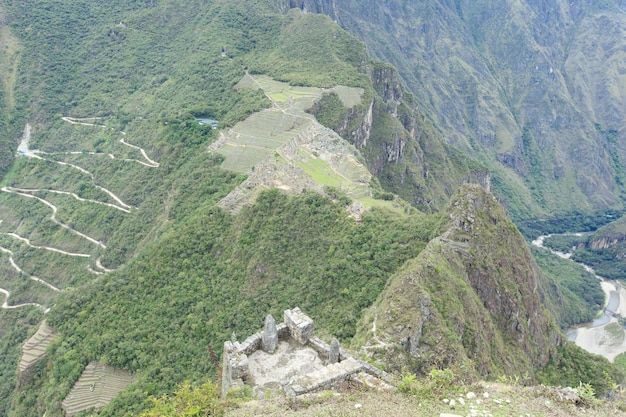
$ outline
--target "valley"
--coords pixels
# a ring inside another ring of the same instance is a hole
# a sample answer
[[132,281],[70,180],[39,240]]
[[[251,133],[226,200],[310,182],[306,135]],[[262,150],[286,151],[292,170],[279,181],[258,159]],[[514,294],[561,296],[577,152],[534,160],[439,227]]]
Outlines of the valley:
[[[579,324],[568,329],[566,333],[567,338],[588,352],[604,356],[610,361],[614,361],[615,357],[626,352],[626,330],[623,324],[623,320],[626,316],[626,291],[619,281],[608,280],[595,274],[592,268],[583,264],[578,264],[600,281],[605,297],[605,301],[599,316],[589,323]],[[540,248],[544,248],[543,243],[544,239],[553,235],[545,235],[538,238],[531,243]],[[550,249],[553,254],[564,259],[570,259],[572,253],[565,253]],[[581,236],[582,234],[569,233],[564,235],[576,235]]]
[[[505,1],[490,20],[482,19],[485,4],[377,4],[319,0],[191,0],[182,8],[177,0],[91,2],[84,0],[0,1],[0,86],[0,298],[0,415],[87,415],[94,406],[101,417],[140,415],[178,391],[191,395],[198,389],[211,394],[220,372],[223,342],[258,330],[262,318],[297,306],[312,316],[320,338],[337,340],[355,356],[395,375],[401,395],[428,394],[438,405],[431,410],[446,411],[432,375],[454,378],[446,384],[468,388],[482,379],[591,388],[591,400],[612,393],[626,375],[616,348],[625,339],[613,321],[577,333],[581,340],[604,338],[594,347],[608,358],[591,355],[566,340],[566,328],[592,320],[609,292],[608,309],[624,311],[626,299],[568,261],[528,245],[519,229],[551,233],[552,222],[567,222],[568,216],[597,217],[623,210],[621,129],[614,111],[622,95],[618,46],[607,51],[611,69],[597,71],[598,83],[614,75],[609,102],[590,118],[586,103],[597,103],[600,87],[572,90],[569,76],[579,81],[575,58],[585,33],[594,34],[599,28],[585,26],[605,16],[609,27],[622,20],[622,11],[588,5],[583,12],[553,11],[569,28],[558,42],[542,42],[544,6]],[[519,25],[520,62],[512,61],[492,35],[498,28],[509,34],[508,15]],[[539,414],[553,395],[534,391],[525,398]],[[566,59],[551,50],[571,39],[572,57]],[[594,156],[589,163],[574,155]],[[246,398],[245,390],[230,394]]]

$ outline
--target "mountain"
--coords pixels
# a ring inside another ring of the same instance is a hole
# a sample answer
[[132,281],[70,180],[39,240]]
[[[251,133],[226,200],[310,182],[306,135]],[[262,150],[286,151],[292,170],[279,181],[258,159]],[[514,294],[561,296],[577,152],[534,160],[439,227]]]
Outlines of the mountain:
[[[355,347],[372,340],[368,328],[384,330],[384,343],[409,353],[401,358],[417,373],[432,365],[452,365],[469,358],[477,363],[468,372],[488,376],[503,372],[535,373],[563,353],[559,329],[569,305],[584,305],[575,316],[591,315],[593,307],[576,288],[560,291],[563,284],[539,273],[523,239],[489,189],[505,186],[491,160],[475,150],[468,154],[460,141],[442,141],[436,117],[426,115],[417,94],[406,91],[399,70],[368,55],[368,47],[325,16],[271,1],[130,1],[45,0],[34,2],[1,1],[3,51],[0,74],[3,83],[0,204],[0,287],[6,300],[0,313],[0,414],[61,416],[69,394],[85,369],[105,369],[133,383],[102,409],[101,415],[133,415],[149,406],[148,396],[172,392],[183,380],[197,385],[215,377],[224,339],[256,331],[265,315],[298,306],[312,315],[321,335],[334,336]],[[420,336],[406,327],[393,332],[393,317],[414,325],[425,317],[419,303],[427,298],[431,304]],[[617,372],[606,363],[582,353],[566,365],[575,371],[591,362],[593,369]],[[392,290],[416,273],[424,276],[425,286],[401,288],[405,296],[397,300]],[[370,320],[375,309],[387,309],[386,323]],[[412,307],[397,315],[390,306],[398,301]],[[415,356],[426,355],[428,361],[414,362]]]
[[625,148],[623,107],[625,94],[624,43],[626,8],[621,1],[587,2],[508,0],[495,4],[487,1],[422,1],[412,4],[394,0],[384,2],[341,0],[285,0],[276,2],[281,10],[297,7],[307,12],[326,14],[343,27],[364,41],[372,55],[394,65],[421,108],[445,140],[481,160],[492,171],[494,188],[503,198],[510,214],[517,220],[541,216],[548,217],[622,207]]
[[[552,318],[544,310],[539,289],[540,273],[522,237],[493,196],[480,186],[464,185],[452,199],[448,209],[449,220],[442,234],[429,242],[425,249],[392,277],[371,309],[360,336],[366,340],[364,348],[399,370],[411,364],[419,366],[423,372],[471,360],[482,375],[522,374],[545,366],[562,341],[558,328]],[[383,348],[382,359],[378,353]]]

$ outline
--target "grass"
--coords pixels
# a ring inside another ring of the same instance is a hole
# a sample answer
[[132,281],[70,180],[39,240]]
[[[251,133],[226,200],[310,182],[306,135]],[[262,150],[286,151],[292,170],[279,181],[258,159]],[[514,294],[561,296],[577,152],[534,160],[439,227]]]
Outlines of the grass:
[[606,325],[604,329],[606,333],[610,339],[610,345],[619,345],[623,341],[625,336],[623,327],[618,323],[611,323]]
[[[405,395],[397,392],[378,392],[355,389],[342,390],[336,393],[326,392],[298,398],[274,398],[233,404],[226,412],[226,417],[279,416],[306,417],[329,417],[333,416],[354,417],[398,417],[437,416],[443,413],[458,415],[469,415],[473,409],[476,416],[508,417],[521,415],[563,417],[593,415],[597,417],[622,416],[626,414],[618,408],[619,402],[601,402],[593,407],[582,407],[559,400],[559,395],[556,389],[541,386],[535,387],[525,387],[495,383],[481,383],[468,387],[458,387],[447,397]],[[468,399],[467,394],[470,390],[476,394],[476,398]],[[456,404],[451,406],[443,400],[455,400]],[[459,398],[463,399],[464,405],[460,404]]]

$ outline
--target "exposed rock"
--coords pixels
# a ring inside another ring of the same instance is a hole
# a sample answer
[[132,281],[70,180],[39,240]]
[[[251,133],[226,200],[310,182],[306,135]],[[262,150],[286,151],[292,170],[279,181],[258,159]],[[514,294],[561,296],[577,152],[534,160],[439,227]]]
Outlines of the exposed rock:
[[428,372],[431,367],[448,366],[471,359],[479,372],[485,375],[495,372],[517,373],[530,372],[545,365],[561,341],[558,329],[553,319],[543,308],[537,288],[538,272],[525,241],[494,197],[479,185],[465,184],[453,198],[449,206],[450,223],[448,229],[440,236],[432,240],[416,259],[409,261],[401,271],[391,278],[375,305],[374,324],[360,326],[361,331],[367,329],[365,350],[377,359],[386,361],[391,369],[399,369],[412,363],[416,372]]
[[311,336],[313,335],[314,325],[312,320],[307,316],[297,307],[292,310],[285,310],[284,315],[284,321],[290,331],[292,338],[301,344],[306,344]]
[[340,348],[338,340],[334,339],[329,345],[313,335],[313,321],[296,307],[292,310],[285,310],[284,315],[285,322],[277,325],[270,314],[266,319],[266,327],[274,328],[280,341],[271,354],[262,349],[265,331],[256,333],[248,338],[241,344],[235,340],[225,342],[222,375],[222,397],[226,396],[231,388],[236,388],[245,383],[253,386],[256,393],[261,396],[267,391],[274,393],[284,393],[289,396],[295,396],[318,390],[331,388],[342,382],[352,378],[357,378],[359,383],[379,390],[392,388],[390,375],[372,365],[355,358]]
[[270,313],[265,320],[265,325],[263,333],[262,344],[262,348],[265,352],[269,353],[273,353],[276,348],[278,341],[278,334],[275,320]]
[[[500,173],[499,190],[515,189],[517,214],[526,217],[545,209],[548,214],[622,205],[620,195],[624,188],[619,177],[626,155],[623,110],[626,73],[623,69],[626,14],[621,2],[593,2],[506,0],[497,3],[464,1],[439,2],[432,0],[409,3],[397,0],[370,2],[346,0],[276,0],[281,11],[296,7],[305,12],[324,13],[367,44],[369,54],[396,67],[400,77],[387,71],[372,71],[372,82],[385,103],[384,109],[403,118],[394,78],[401,78],[413,95],[415,101],[445,140],[470,154],[484,153]],[[371,170],[377,174],[382,167],[369,160]],[[414,137],[424,128],[417,122]],[[532,200],[539,196],[541,207]],[[407,174],[404,183],[412,179]]]
[[330,345],[330,349],[328,361],[329,364],[333,364],[339,362],[339,353],[340,355],[339,348],[340,350],[339,341],[335,338],[333,338]]

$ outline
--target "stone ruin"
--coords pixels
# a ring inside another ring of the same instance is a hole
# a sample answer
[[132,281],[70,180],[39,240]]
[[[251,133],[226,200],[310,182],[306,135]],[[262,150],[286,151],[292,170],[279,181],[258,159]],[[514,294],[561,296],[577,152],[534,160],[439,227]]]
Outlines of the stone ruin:
[[244,384],[252,387],[256,396],[263,396],[266,392],[283,393],[289,396],[296,396],[319,390],[328,389],[348,380],[378,389],[391,389],[391,378],[383,371],[367,363],[353,357],[341,348],[337,339],[333,339],[330,345],[314,336],[314,322],[297,307],[292,310],[285,310],[283,322],[277,324],[271,315],[266,316],[264,329],[254,334],[241,343],[234,339],[224,343],[222,379],[222,396],[226,396],[231,389],[241,388]]

